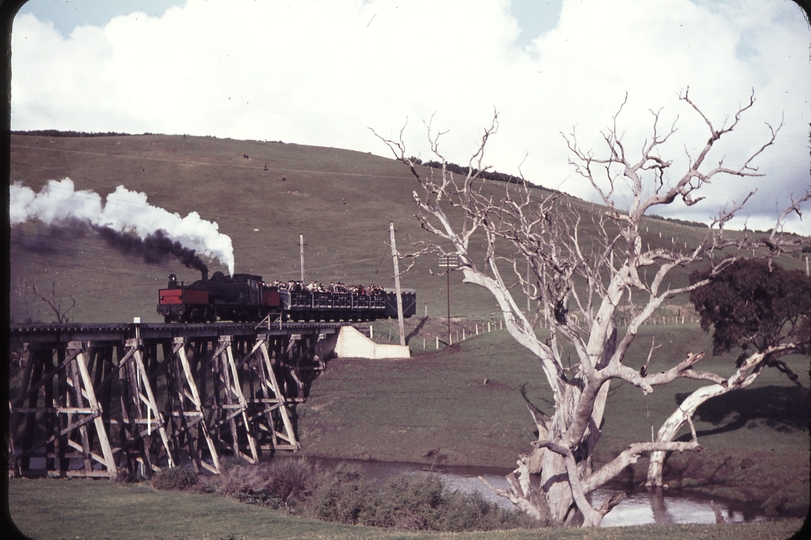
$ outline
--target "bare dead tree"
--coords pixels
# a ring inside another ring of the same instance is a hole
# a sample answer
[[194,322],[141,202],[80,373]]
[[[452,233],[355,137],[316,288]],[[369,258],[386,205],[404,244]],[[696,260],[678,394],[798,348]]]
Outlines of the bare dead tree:
[[[438,145],[443,133],[435,133],[427,123],[431,150],[443,165],[440,170],[418,168],[414,158],[407,157],[402,130],[398,141],[378,136],[411,171],[418,184],[413,194],[418,222],[437,239],[420,244],[413,258],[430,253],[458,255],[465,282],[485,287],[499,304],[509,334],[537,357],[555,400],[551,415],[529,407],[539,434],[531,452],[519,456],[516,470],[507,477],[510,488],[499,492],[532,516],[558,524],[596,526],[621,498],[614,497],[595,509],[586,496],[619,474],[626,467],[651,452],[701,451],[688,410],[681,418],[691,426],[692,440],[674,443],[672,436],[631,444],[615,458],[594,471],[591,457],[598,441],[610,384],[615,379],[631,384],[646,394],[679,378],[706,380],[714,387],[744,386],[737,379],[695,369],[705,353],[685,351],[685,360],[661,373],[631,368],[623,362],[642,325],[665,303],[705,284],[706,280],[675,288],[666,278],[673,269],[701,262],[715,274],[763,243],[749,231],[730,236],[724,226],[738,213],[752,194],[726,207],[709,223],[702,241],[690,249],[644,247],[640,230],[643,217],[653,208],[674,204],[679,199],[689,206],[701,200],[700,191],[705,184],[724,177],[760,177],[752,162],[774,142],[780,127],[771,127],[763,145],[737,166],[709,165],[706,158],[721,138],[738,126],[741,116],[754,105],[754,95],[720,129],[694,104],[686,90],[679,99],[706,123],[709,138],[672,183],[672,163],[658,153],[676,131],[675,124],[662,131],[659,112],[652,112],[652,133],[635,158],[625,149],[618,123],[625,101],[603,135],[604,149],[599,155],[581,150],[574,133],[564,136],[575,171],[592,185],[604,207],[581,212],[557,193],[545,195],[527,185],[500,184],[481,179],[486,142],[498,131],[497,113],[468,164],[467,175],[452,175]],[[789,207],[768,236],[772,257],[798,243],[780,234],[781,221],[809,199],[808,192]],[[521,291],[530,290],[537,307],[534,313],[523,313],[511,292],[515,283]],[[630,319],[620,335],[615,320],[622,306],[630,308]],[[622,190],[630,202],[625,210],[618,208],[613,197]],[[739,368],[741,382],[751,380],[744,374],[758,365],[755,359]],[[539,322],[549,328],[549,339],[541,339],[535,331]],[[540,473],[540,490],[530,486],[530,473]],[[572,350],[578,361],[573,367],[564,362]]]
[[72,294],[70,297],[71,303],[69,307],[65,308],[62,306],[63,297],[58,295],[55,286],[55,282],[52,282],[52,286],[49,297],[39,291],[36,284],[30,286],[34,295],[48,306],[55,315],[57,323],[64,324],[70,322],[70,319],[68,313],[76,306],[76,301]]

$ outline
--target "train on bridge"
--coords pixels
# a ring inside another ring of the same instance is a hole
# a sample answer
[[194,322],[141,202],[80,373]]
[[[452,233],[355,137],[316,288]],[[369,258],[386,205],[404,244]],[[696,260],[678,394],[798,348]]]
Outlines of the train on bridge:
[[[226,321],[249,322],[261,321],[268,317],[273,321],[364,321],[397,317],[397,297],[394,289],[378,287],[348,287],[332,284],[326,287],[312,284],[308,286],[300,282],[275,282],[271,284],[264,282],[262,276],[247,274],[236,274],[227,277],[221,272],[215,272],[210,280],[207,271],[203,271],[202,278],[189,285],[179,282],[174,274],[170,275],[167,288],[159,289],[157,311],[167,323],[174,322],[188,323]],[[416,313],[416,292],[412,289],[401,289],[403,316],[408,318]]]

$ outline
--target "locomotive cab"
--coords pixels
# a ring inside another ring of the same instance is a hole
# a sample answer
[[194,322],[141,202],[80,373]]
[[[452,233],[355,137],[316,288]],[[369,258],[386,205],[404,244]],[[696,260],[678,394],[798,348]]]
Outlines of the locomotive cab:
[[185,286],[179,283],[175,274],[170,274],[167,289],[159,289],[159,299],[157,308],[158,314],[164,317],[166,323],[178,321],[189,322],[200,322],[214,320],[213,315],[209,307],[209,298],[208,291]]

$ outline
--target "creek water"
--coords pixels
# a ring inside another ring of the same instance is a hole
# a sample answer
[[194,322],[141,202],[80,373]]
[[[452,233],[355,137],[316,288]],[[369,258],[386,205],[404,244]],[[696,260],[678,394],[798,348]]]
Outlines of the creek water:
[[[608,527],[653,524],[716,524],[716,517],[710,503],[711,499],[697,494],[683,492],[679,490],[666,490],[659,493],[649,492],[643,488],[630,492],[618,486],[607,486],[596,491],[590,496],[593,506],[598,506],[605,500],[621,490],[626,493],[625,499],[604,517],[602,526]],[[325,458],[311,458],[317,463],[330,468],[342,463],[358,465],[366,478],[381,481],[399,474],[436,474],[449,489],[467,493],[479,492],[484,498],[506,509],[516,509],[509,501],[493,492],[479,477],[483,479],[496,488],[507,489],[506,475],[512,471],[506,469],[482,467],[459,467],[439,466],[433,467],[421,464],[389,462],[344,460]],[[736,501],[713,498],[727,523],[764,520],[765,516],[759,506]]]

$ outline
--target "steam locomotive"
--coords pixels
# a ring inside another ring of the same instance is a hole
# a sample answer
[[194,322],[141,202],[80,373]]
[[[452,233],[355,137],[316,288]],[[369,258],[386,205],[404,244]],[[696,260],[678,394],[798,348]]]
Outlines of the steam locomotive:
[[[167,288],[159,289],[157,311],[167,323],[174,322],[195,323],[222,320],[245,322],[260,321],[269,316],[274,321],[333,321],[346,320],[363,321],[397,317],[397,300],[395,290],[382,288],[366,289],[362,287],[324,289],[319,287],[310,289],[297,282],[266,284],[261,276],[249,274],[236,274],[227,277],[221,272],[215,272],[209,280],[208,272],[204,270],[201,279],[187,286],[178,282],[175,274],[170,274]],[[403,314],[407,319],[416,313],[416,292],[412,289],[401,289]]]

